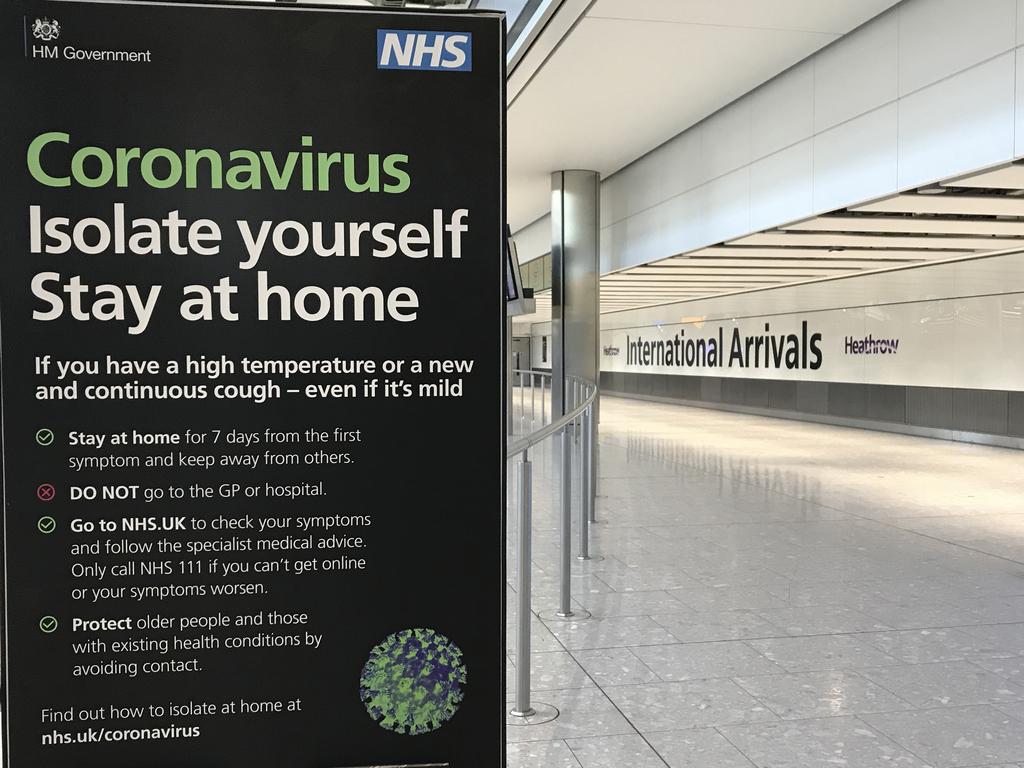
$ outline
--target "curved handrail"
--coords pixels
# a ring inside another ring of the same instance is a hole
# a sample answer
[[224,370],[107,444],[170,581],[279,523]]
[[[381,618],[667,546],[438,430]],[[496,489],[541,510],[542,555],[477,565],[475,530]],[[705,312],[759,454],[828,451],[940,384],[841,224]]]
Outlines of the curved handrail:
[[[506,458],[511,458],[528,450],[552,435],[559,432],[578,418],[592,405],[596,398],[598,389],[595,383],[585,379],[575,379],[589,389],[590,393],[574,410],[548,425],[508,445],[506,451]],[[533,373],[530,371],[515,371],[519,373]],[[535,372],[541,374],[552,375],[545,372]]]

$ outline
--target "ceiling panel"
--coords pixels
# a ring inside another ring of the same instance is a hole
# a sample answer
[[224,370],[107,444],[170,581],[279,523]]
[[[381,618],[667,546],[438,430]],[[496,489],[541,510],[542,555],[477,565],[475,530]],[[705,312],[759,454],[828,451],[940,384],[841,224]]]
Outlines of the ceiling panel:
[[514,232],[550,211],[550,173],[565,168],[593,168],[606,177],[865,22],[898,0],[824,0],[598,0],[570,29],[559,45],[528,53],[521,64],[535,70],[531,79],[517,94],[508,109],[509,220]]
[[981,218],[965,218],[894,216],[877,216],[829,215],[779,227],[784,230],[795,231],[907,233],[914,234],[926,233],[947,234],[983,235],[1024,237],[1024,221],[1000,220]]
[[[753,262],[761,259],[776,260],[781,264],[787,259],[817,259],[828,260],[832,258],[849,259],[878,262],[895,261],[918,261],[928,258],[927,254],[923,254],[914,250],[901,249],[880,250],[851,248],[839,251],[826,248],[803,248],[795,247],[773,248],[736,246],[715,246],[699,250],[687,255],[691,259],[726,256],[745,259]],[[962,254],[957,251],[943,251],[950,258]]]
[[993,195],[948,194],[904,194],[848,209],[852,211],[867,212],[933,214],[952,214],[982,216],[1001,216],[1024,217],[1024,199],[1017,197]]
[[1024,244],[1024,239],[981,237],[960,237],[940,235],[926,236],[916,236],[899,234],[879,235],[847,234],[817,234],[793,232],[765,232],[730,241],[729,245],[843,248],[902,249],[961,250],[968,251],[1005,249]]
[[1024,189],[1024,165],[1014,164],[1005,167],[992,170],[943,184],[941,186],[1014,190]]

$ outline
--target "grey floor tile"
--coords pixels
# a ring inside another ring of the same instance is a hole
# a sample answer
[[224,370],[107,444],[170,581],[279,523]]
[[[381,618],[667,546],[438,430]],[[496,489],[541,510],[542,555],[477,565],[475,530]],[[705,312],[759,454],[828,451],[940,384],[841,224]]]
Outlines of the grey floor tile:
[[773,721],[778,719],[761,704],[731,681],[719,679],[683,682],[611,687],[607,689],[609,697],[634,726],[642,732],[666,730],[680,730],[746,722]]
[[639,616],[649,616],[655,614],[667,614],[690,615],[694,612],[670,593],[663,591],[652,591],[650,592],[619,592],[596,595],[584,595],[577,598],[578,602],[596,618]]
[[926,764],[878,731],[868,727],[857,718],[848,717],[746,726],[735,726],[718,729],[757,766],[775,768],[872,768],[887,766],[894,768],[929,768]]
[[[531,626],[531,647],[533,652],[552,652],[565,650],[547,627],[537,617],[532,617]],[[517,634],[516,619],[510,615],[507,628],[506,637],[509,655],[514,658],[516,650]]]
[[896,659],[873,647],[856,635],[825,636],[781,638],[745,641],[772,661],[791,672],[816,671],[881,666],[899,663]]
[[663,566],[654,566],[647,568],[639,565],[618,570],[604,570],[599,572],[598,578],[616,592],[647,591],[662,591],[697,586],[697,582],[681,569]]
[[625,719],[602,691],[594,687],[560,691],[538,692],[534,700],[556,707],[560,713],[559,717],[550,722],[537,725],[513,725],[507,728],[507,742],[512,743],[555,741],[559,739],[628,734],[635,733],[635,729]]
[[1009,597],[990,597],[972,600],[964,606],[986,623],[994,624],[1001,623],[1019,623],[1024,622],[1024,596],[1013,596]]
[[[531,678],[532,682],[531,689],[539,691],[550,690],[558,690],[587,687],[596,685],[573,657],[567,651],[532,653]],[[509,660],[507,672],[510,676],[509,680],[513,682],[517,663],[514,657]]]
[[580,650],[572,653],[581,666],[600,686],[640,684],[660,681],[658,676],[649,668],[628,648],[614,648],[610,649]]
[[[556,572],[548,574],[535,573],[533,577],[532,592],[535,600],[539,603],[550,603],[553,608],[557,603],[557,598],[560,593],[561,581]],[[595,574],[573,574],[571,578],[572,594],[577,597],[585,595],[610,593],[614,590]],[[535,610],[543,610],[536,603]]]
[[578,650],[620,647],[653,644],[666,644],[675,642],[675,638],[663,627],[645,616],[598,619],[594,618],[580,621],[551,621],[546,624],[552,633],[568,650]]
[[519,743],[512,743],[507,746],[507,753],[506,768],[581,768],[580,764],[565,742],[561,740],[554,741]]
[[855,609],[844,606],[813,606],[778,610],[759,611],[768,621],[784,630],[791,636],[804,636],[876,631],[890,629],[888,625]]
[[735,681],[783,719],[807,719],[904,710],[912,708],[907,702],[849,669],[828,671],[754,677],[738,677]]
[[779,673],[783,670],[748,645],[737,641],[699,643],[637,647],[633,652],[664,681],[678,681]]
[[655,621],[669,630],[678,641],[686,643],[695,642],[708,642],[786,636],[786,633],[755,612],[748,610],[735,610],[720,612],[703,612],[681,617],[673,614],[658,614],[651,616]]
[[863,641],[891,656],[907,664],[954,661],[983,656],[1004,656],[1009,654],[995,643],[976,635],[973,631],[954,628],[897,631],[884,633],[860,635]]
[[964,706],[1017,701],[1024,699],[1024,688],[969,662],[943,662],[938,663],[883,667],[860,671],[863,676],[878,684],[919,708],[927,708],[941,706]]
[[946,708],[880,715],[866,715],[861,718],[937,768],[957,768],[961,766],[984,766],[1024,760],[1024,729],[1019,721],[991,706]]
[[637,735],[627,735],[580,739],[572,739],[567,742],[574,755],[583,768],[622,768],[626,766],[633,768],[666,768],[659,756],[643,738]]
[[752,763],[715,729],[695,729],[682,731],[654,732],[646,734],[647,739],[671,768],[751,768]]
[[996,707],[1003,712],[1024,723],[1024,704],[1020,703],[1012,703],[1010,704],[1000,704]]
[[759,587],[701,587],[701,588],[673,590],[669,593],[681,602],[698,611],[703,612],[738,610],[753,610],[782,609],[788,607],[787,602]]
[[985,642],[989,648],[999,652],[1024,655],[1024,623],[1012,623],[1008,624],[978,626],[963,628],[964,632]]
[[982,620],[966,608],[947,604],[935,603],[915,603],[909,604],[875,602],[862,603],[859,607],[861,611],[883,624],[898,630],[909,629],[958,627],[980,624]]
[[978,666],[1003,678],[1018,685],[1024,685],[1024,655],[1002,658],[972,658],[971,661]]

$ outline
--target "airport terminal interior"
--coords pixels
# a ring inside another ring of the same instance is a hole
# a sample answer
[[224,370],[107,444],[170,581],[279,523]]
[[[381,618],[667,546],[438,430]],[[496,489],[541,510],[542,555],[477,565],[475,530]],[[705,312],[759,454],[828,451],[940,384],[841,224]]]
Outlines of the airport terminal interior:
[[[1024,5],[1017,0],[728,0],[569,0],[563,3],[518,3],[509,51],[509,219],[525,284],[534,302],[512,319],[511,447],[509,458],[509,768],[905,768],[1024,765],[1024,222]],[[576,409],[568,438],[550,435],[521,455],[524,439]],[[523,615],[529,607],[529,675],[522,675]]]

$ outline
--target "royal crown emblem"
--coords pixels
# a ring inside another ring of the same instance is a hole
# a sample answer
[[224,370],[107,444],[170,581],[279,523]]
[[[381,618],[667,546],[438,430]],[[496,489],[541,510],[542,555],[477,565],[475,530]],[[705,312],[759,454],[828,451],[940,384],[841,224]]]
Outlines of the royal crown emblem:
[[32,32],[35,38],[45,41],[52,41],[58,38],[60,34],[60,25],[58,21],[45,18],[36,18],[32,27]]

